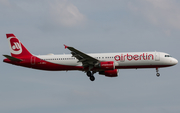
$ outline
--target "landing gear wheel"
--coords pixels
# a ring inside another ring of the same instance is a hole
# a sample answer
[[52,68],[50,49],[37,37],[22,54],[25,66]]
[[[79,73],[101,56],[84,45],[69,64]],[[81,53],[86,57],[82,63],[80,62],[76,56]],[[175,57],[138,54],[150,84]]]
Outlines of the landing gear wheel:
[[159,69],[158,71],[158,67],[156,67],[156,73],[157,71],[156,76],[159,77],[160,75],[160,73],[158,73]]
[[160,73],[157,73],[156,76],[159,77],[160,75]]
[[95,77],[94,76],[90,76],[90,80],[93,81],[95,80]]
[[87,71],[87,75],[89,78],[92,74],[90,71]]
[[93,81],[95,80],[95,77],[93,76],[94,72],[88,71],[86,72],[88,73],[86,73],[90,80]]

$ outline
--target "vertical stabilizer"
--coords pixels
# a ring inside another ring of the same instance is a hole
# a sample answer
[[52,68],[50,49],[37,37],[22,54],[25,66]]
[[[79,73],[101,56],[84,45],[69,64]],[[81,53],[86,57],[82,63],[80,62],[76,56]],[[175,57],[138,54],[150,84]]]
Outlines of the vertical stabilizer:
[[10,49],[11,55],[13,57],[19,57],[32,56],[32,55],[24,46],[16,37],[14,34],[6,34],[8,41]]

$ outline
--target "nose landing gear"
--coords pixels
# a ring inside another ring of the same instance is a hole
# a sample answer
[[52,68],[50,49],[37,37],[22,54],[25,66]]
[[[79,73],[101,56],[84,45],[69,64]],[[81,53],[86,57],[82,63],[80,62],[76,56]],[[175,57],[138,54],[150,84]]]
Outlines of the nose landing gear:
[[156,76],[159,77],[160,75],[160,73],[158,73],[159,69],[158,71],[158,66],[156,69]]

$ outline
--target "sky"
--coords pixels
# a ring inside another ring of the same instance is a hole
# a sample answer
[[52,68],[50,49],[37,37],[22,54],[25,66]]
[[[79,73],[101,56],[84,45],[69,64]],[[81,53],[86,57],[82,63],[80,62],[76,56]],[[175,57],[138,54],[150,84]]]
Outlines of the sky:
[[[56,54],[70,54],[70,50],[64,49],[63,44],[74,47],[86,53],[126,52],[160,51],[168,53],[179,61],[180,55],[179,49],[180,47],[180,0],[0,0],[0,42],[1,62],[4,58],[4,54],[10,55],[9,47],[7,42],[6,33],[14,33],[18,38],[32,54],[39,55],[43,55],[51,53]],[[105,113],[113,112],[132,113],[180,113],[180,94],[179,85],[180,87],[179,65],[159,69],[161,76],[157,78],[155,69],[119,69],[119,77],[109,78],[102,75],[95,74],[96,80],[92,83],[84,72],[76,71],[55,71],[57,72],[36,70],[12,65],[0,62],[0,113],[30,113],[34,112],[43,113]]]

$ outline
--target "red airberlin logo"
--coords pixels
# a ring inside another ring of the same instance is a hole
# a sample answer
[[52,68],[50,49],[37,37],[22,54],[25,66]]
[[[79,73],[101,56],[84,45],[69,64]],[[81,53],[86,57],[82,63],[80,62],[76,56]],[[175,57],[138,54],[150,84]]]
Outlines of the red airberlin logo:
[[140,55],[136,55],[138,54],[132,55],[128,54],[124,55],[123,54],[119,55],[117,55],[113,58],[117,61],[124,61],[126,59],[130,61],[133,60],[137,61],[138,60],[153,60],[154,59],[154,55],[153,54],[143,53]]

